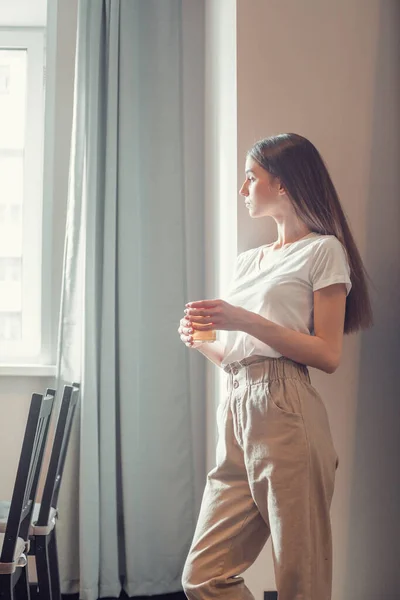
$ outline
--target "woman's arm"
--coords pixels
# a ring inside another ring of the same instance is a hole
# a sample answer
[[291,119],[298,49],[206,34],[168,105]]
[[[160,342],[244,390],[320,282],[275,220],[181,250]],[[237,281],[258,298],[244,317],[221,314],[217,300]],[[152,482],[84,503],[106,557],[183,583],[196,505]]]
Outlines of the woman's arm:
[[327,373],[333,373],[340,364],[342,348],[346,302],[346,286],[343,282],[327,286],[314,292],[314,337],[279,325],[251,311],[230,304],[221,299],[196,301],[186,304],[186,318],[190,321],[193,328],[197,329],[200,322],[202,331],[214,330],[225,330],[242,331],[258,339],[274,349],[287,358],[308,366],[315,367]]
[[341,283],[331,285],[314,292],[314,336],[298,332],[276,324],[253,312],[247,311],[248,315],[241,327],[242,331],[257,338],[291,360],[316,368],[330,374],[336,370],[340,363],[342,348],[346,298],[346,285]]

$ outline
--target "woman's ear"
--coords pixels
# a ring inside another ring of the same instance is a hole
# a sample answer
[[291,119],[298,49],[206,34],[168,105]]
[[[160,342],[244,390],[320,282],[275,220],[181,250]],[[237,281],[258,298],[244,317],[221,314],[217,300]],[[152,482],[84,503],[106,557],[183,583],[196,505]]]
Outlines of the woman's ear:
[[286,190],[281,182],[279,182],[278,196],[279,195],[286,195]]

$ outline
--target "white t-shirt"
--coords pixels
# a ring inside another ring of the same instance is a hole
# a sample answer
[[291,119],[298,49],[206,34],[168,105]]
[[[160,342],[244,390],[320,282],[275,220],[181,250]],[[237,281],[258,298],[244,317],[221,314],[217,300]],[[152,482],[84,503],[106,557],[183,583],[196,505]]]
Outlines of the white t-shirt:
[[[350,270],[346,252],[340,241],[333,235],[321,235],[317,233],[312,233],[295,242],[284,246],[277,250],[271,250],[272,244],[251,249],[238,255],[234,276],[227,293],[222,299],[236,306],[240,306],[282,326],[307,334],[314,335],[313,316],[313,291],[337,283],[346,283],[347,296],[351,289]],[[225,339],[225,349],[222,367],[232,362],[241,360],[252,355],[263,355],[271,357],[279,357],[283,355],[253,336],[240,331],[227,331]],[[264,258],[259,265],[264,252]]]

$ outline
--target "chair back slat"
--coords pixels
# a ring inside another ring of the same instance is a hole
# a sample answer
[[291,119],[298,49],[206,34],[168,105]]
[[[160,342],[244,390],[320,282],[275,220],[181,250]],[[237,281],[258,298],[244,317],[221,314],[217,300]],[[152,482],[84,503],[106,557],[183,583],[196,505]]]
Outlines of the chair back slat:
[[[37,490],[39,480],[42,467],[51,416],[54,405],[55,391],[51,390],[49,395],[46,395],[42,403],[42,407],[35,439],[32,455],[29,475],[24,497],[24,502],[23,511],[20,517],[19,537],[27,540],[29,533]],[[25,512],[24,510],[25,506],[29,509]]]
[[29,501],[25,504],[24,505],[21,514],[21,522],[27,517],[31,510],[32,504],[32,500],[27,500]]
[[15,482],[0,560],[0,562],[12,563],[16,544],[18,536],[27,539],[29,527],[31,521],[36,491],[33,487],[40,477],[34,472],[41,469],[41,459],[43,458],[49,423],[55,396],[50,394],[44,397],[40,394],[33,394],[31,400],[28,416]]
[[[42,405],[42,409],[35,437],[34,445],[32,454],[28,480],[25,492],[23,504],[23,509],[35,501],[38,483],[44,456],[47,438],[49,430],[50,419],[54,403],[55,391],[51,389],[46,395]],[[21,515],[21,522],[26,521],[23,526],[19,536],[25,537],[27,536],[30,523],[26,519],[26,516]]]
[[[41,469],[36,468],[32,471],[33,475],[33,480],[31,488],[30,500],[35,500],[37,491]],[[37,463],[42,466],[44,458],[46,445],[45,442],[39,446],[39,452],[37,456]],[[45,396],[47,397],[49,396],[53,397],[53,401],[51,409],[51,414],[56,403],[55,402],[56,390],[52,388],[47,388]],[[48,436],[50,428],[50,417],[46,422],[44,434],[46,441]]]
[[64,387],[54,440],[49,462],[48,470],[44,486],[40,509],[38,518],[35,524],[38,526],[45,526],[48,524],[51,507],[57,508],[58,495],[62,477],[75,410],[77,404],[80,389],[78,384],[73,383],[72,385],[65,385]]
[[40,450],[43,444],[41,443],[45,434],[45,424],[42,418],[41,420],[40,418],[34,442],[33,451],[31,458],[29,471],[29,475],[24,498],[23,502],[23,506],[27,505],[30,499],[34,481],[36,472],[39,471],[38,465]]
[[62,479],[68,448],[74,417],[80,394],[80,384],[75,382],[72,385],[74,390],[67,422],[61,451],[59,464],[52,501],[52,507],[57,508],[58,497]]

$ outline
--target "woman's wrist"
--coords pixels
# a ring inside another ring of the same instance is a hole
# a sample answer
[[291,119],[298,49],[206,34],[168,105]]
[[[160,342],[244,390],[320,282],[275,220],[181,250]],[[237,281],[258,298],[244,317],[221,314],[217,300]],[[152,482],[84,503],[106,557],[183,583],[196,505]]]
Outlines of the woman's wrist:
[[248,310],[241,307],[237,307],[236,331],[240,331],[246,333],[250,333],[250,330],[252,330],[257,322],[259,315],[253,312]]

